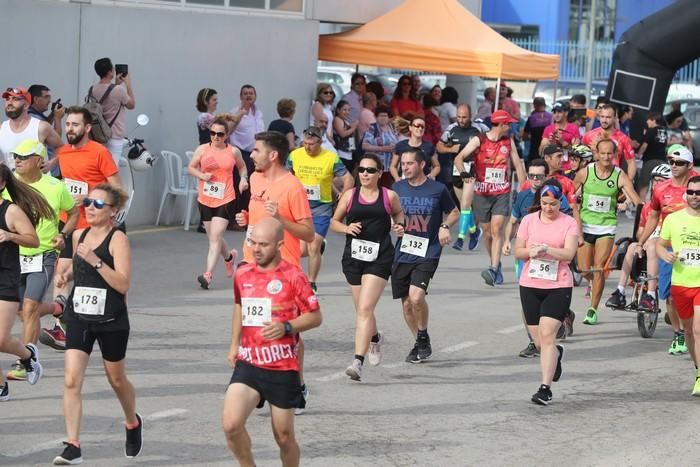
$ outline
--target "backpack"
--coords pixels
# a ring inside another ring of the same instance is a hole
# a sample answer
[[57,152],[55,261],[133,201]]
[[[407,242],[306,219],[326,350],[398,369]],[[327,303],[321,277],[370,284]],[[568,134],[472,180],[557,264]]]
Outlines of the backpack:
[[111,128],[118,116],[121,110],[121,106],[115,115],[109,123],[105,119],[103,113],[102,105],[105,101],[116,85],[111,83],[99,101],[98,101],[92,93],[93,87],[91,86],[85,99],[85,103],[84,107],[89,111],[92,117],[90,136],[91,139],[99,143],[105,144],[111,138],[112,134]]

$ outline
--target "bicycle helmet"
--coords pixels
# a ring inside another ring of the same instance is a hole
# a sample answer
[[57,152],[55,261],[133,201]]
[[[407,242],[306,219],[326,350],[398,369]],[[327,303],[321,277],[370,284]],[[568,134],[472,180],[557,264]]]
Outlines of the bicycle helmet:
[[577,144],[572,146],[569,152],[572,156],[578,157],[584,160],[588,160],[592,159],[593,155],[592,151],[588,146],[581,144]]
[[666,179],[670,179],[672,174],[670,164],[660,164],[653,168],[651,172],[651,177],[660,177]]

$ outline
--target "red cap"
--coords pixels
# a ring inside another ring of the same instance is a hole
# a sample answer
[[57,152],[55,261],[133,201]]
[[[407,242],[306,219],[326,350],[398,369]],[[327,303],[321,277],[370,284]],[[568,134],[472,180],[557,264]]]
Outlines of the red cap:
[[504,123],[516,123],[519,121],[512,117],[507,111],[503,110],[496,110],[491,116],[491,122],[495,124]]
[[7,88],[5,92],[3,92],[2,97],[4,99],[11,97],[18,97],[23,98],[29,105],[32,101],[30,93],[26,89],[19,87],[14,88]]

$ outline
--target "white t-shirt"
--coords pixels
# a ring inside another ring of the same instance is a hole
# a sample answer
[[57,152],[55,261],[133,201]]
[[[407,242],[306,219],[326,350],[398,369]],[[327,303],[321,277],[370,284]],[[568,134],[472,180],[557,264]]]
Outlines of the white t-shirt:
[[0,155],[7,166],[13,171],[15,167],[14,158],[10,155],[22,141],[29,139],[39,141],[39,132],[40,120],[31,117],[29,122],[23,131],[16,133],[11,129],[9,120],[4,121],[0,126]]
[[456,106],[449,102],[445,102],[438,107],[438,115],[440,119],[441,124],[441,128],[446,128],[452,123],[456,120]]

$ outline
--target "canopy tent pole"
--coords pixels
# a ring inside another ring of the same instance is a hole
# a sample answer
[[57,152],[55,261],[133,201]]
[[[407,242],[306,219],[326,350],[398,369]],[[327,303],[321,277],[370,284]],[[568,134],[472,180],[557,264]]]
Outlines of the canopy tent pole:
[[554,85],[553,94],[552,104],[553,106],[556,101],[557,97],[558,85],[558,76],[554,81]]
[[494,111],[498,110],[500,94],[501,77],[500,76],[497,78],[496,89],[496,97],[493,111]]

